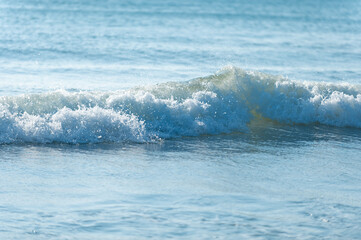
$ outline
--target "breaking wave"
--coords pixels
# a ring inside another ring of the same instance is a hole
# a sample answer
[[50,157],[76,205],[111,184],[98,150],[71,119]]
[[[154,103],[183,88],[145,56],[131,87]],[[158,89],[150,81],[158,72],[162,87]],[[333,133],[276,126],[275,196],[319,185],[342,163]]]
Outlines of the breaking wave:
[[275,76],[257,72],[246,71],[233,67],[227,67],[214,75],[185,82],[174,82],[144,87],[123,91],[101,92],[70,92],[63,90],[38,94],[4,97],[0,97],[0,143],[50,143],[54,142],[67,143],[129,142],[149,142],[184,136],[194,136],[247,131],[249,123],[254,119],[267,119],[288,124],[323,124],[332,126],[361,128],[361,86],[348,84],[336,84],[294,81],[280,76]]

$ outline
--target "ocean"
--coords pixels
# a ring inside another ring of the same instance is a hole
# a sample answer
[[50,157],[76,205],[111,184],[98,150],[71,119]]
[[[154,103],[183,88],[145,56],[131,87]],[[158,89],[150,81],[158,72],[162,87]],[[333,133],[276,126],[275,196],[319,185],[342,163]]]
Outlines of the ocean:
[[311,1],[251,1],[211,0],[207,1],[83,0],[0,0],[0,239],[360,239],[361,232],[361,2],[356,0],[334,1],[315,0]]

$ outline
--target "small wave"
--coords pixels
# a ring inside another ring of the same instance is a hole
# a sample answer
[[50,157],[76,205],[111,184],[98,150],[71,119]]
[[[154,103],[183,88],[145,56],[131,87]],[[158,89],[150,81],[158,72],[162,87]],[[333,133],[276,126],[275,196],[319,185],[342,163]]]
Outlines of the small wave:
[[0,143],[20,143],[24,142],[37,143],[88,143],[111,142],[151,142],[163,139],[187,136],[212,135],[216,134],[247,131],[247,125],[255,118],[268,119],[282,123],[301,124],[323,124],[332,126],[361,128],[361,89],[360,85],[292,81],[283,77],[248,71],[233,67],[228,67],[213,75],[184,82],[174,82],[132,89],[124,91],[100,92],[70,92],[62,90],[38,94],[4,97],[0,97]]

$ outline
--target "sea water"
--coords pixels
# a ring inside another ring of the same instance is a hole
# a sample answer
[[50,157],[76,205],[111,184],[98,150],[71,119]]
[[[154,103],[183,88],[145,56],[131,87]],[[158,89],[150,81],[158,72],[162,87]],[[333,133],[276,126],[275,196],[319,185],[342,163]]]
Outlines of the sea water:
[[361,3],[357,1],[142,1],[1,0],[0,8],[0,239],[7,239],[228,239],[358,239],[361,234]]

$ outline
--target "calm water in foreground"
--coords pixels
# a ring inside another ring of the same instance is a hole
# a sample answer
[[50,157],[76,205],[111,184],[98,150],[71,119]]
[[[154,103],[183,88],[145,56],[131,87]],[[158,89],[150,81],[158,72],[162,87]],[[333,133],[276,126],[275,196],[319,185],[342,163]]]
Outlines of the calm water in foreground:
[[352,130],[318,127],[269,127],[267,129],[255,127],[250,134],[241,134],[168,140],[160,144],[103,144],[72,146],[66,145],[6,145],[1,147],[1,237],[46,239],[50,237],[63,239],[72,238],[80,239],[95,238],[109,239],[120,238],[211,238],[232,239],[243,238],[290,238],[338,238],[347,239],[358,238],[361,232],[360,225],[361,203],[360,151],[361,133]]

